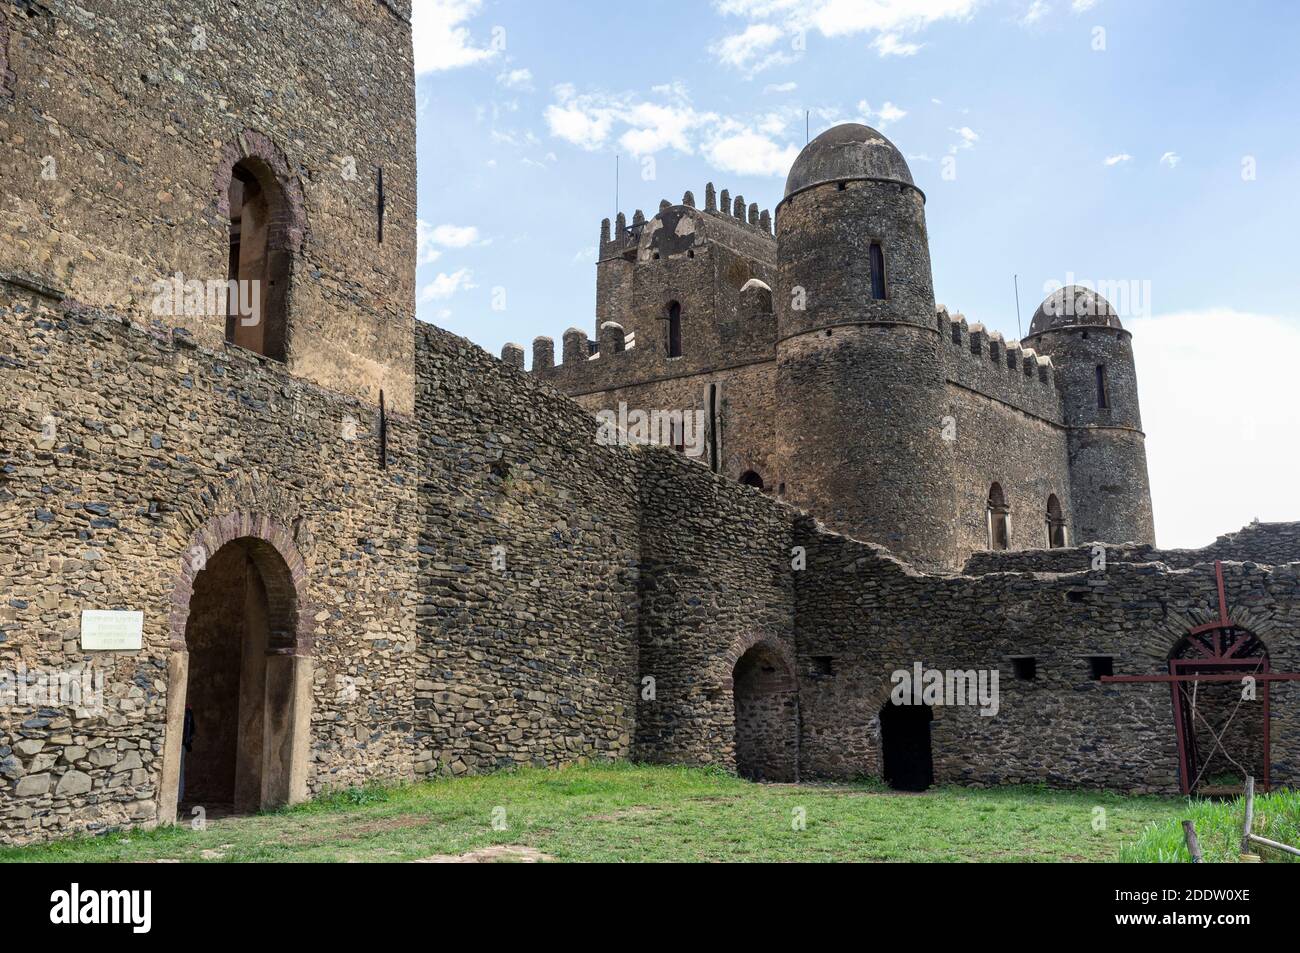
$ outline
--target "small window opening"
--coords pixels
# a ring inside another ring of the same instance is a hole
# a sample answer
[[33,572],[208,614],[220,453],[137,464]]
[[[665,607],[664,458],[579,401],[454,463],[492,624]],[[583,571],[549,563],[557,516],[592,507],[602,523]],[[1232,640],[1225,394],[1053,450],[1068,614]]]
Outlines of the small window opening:
[[869,248],[872,291],[872,295],[875,300],[884,300],[886,296],[885,265],[882,245],[878,242],[872,242]]
[[745,485],[755,488],[761,491],[764,489],[764,483],[760,475],[752,469],[744,473],[740,478],[740,482]]
[[1110,406],[1109,401],[1106,365],[1096,365],[1096,374],[1097,403],[1099,409],[1106,409]]
[[379,396],[379,464],[381,469],[386,469],[388,460],[388,425],[386,411],[385,395],[382,389]]
[[286,360],[287,315],[286,306],[291,257],[275,234],[276,216],[283,213],[284,197],[268,168],[254,166],[255,160],[245,160],[234,167],[229,188],[230,208],[228,274],[230,281],[226,322],[226,341],[279,361]]
[[825,655],[817,656],[812,657],[814,674],[820,676],[830,676],[834,675],[834,657]]
[[988,545],[990,550],[1000,551],[1009,549],[1010,526],[1009,507],[1000,484],[994,483],[990,490],[987,505]]
[[681,307],[678,302],[672,302],[668,309],[668,357],[682,357]]
[[1108,677],[1113,675],[1113,658],[1110,656],[1090,656],[1088,660],[1090,672],[1090,676],[1093,681],[1097,681],[1104,677]]
[[1015,679],[1021,681],[1035,680],[1037,671],[1036,657],[1018,657],[1012,658],[1013,671]]
[[1066,601],[1072,604],[1081,604],[1086,603],[1088,594],[1086,590],[1071,590],[1066,593]]
[[378,244],[384,244],[384,233],[386,206],[386,197],[384,185],[384,176],[383,167],[379,166],[377,176],[377,200]]
[[1058,497],[1053,494],[1048,497],[1046,517],[1047,542],[1048,548],[1062,548],[1066,546],[1066,529],[1062,509]]

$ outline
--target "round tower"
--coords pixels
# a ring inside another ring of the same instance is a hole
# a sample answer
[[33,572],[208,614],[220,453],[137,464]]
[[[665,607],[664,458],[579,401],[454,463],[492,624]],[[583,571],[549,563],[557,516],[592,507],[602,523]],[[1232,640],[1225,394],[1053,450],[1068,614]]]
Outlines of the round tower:
[[832,127],[808,144],[791,168],[777,216],[777,315],[775,437],[778,490],[788,502],[810,511],[837,531],[885,546],[910,561],[929,566],[949,565],[955,558],[952,446],[943,439],[944,377],[922,194],[899,150],[875,129],[853,123]]
[[1131,338],[1109,301],[1090,289],[1072,285],[1050,294],[1035,312],[1025,344],[1052,357],[1063,404],[1068,440],[1074,541],[1091,542],[1154,544],[1153,513]]

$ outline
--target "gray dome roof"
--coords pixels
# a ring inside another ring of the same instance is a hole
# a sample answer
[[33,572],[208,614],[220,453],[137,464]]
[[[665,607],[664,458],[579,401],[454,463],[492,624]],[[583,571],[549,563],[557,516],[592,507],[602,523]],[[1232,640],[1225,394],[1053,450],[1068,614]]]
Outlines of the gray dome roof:
[[862,124],[844,123],[833,127],[813,139],[798,156],[789,173],[785,189],[785,197],[812,185],[848,179],[885,179],[914,184],[909,168],[901,152],[878,131]]
[[1122,328],[1121,322],[1110,303],[1103,297],[1092,290],[1078,285],[1068,285],[1049,295],[1036,310],[1030,326],[1029,336],[1063,327],[1080,325]]

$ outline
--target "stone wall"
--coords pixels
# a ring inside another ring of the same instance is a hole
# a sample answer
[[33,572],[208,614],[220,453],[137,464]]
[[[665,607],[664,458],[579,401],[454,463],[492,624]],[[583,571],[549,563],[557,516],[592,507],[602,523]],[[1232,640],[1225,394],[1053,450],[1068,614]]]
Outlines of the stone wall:
[[417,772],[458,774],[521,764],[560,764],[583,758],[623,758],[631,753],[636,689],[637,607],[640,517],[634,454],[624,448],[598,445],[595,419],[574,404],[467,342],[425,324],[417,327],[418,379],[417,411],[421,424],[418,606],[419,679],[415,684]]
[[[48,0],[40,4],[4,4],[0,14],[12,33],[8,45],[11,96],[0,96],[0,273],[32,278],[90,306],[112,309],[144,322],[154,316],[155,283],[181,273],[187,281],[225,281],[229,275],[230,224],[226,194],[233,159],[259,154],[274,167],[281,186],[294,195],[294,251],[290,278],[288,364],[293,373],[376,404],[383,389],[389,406],[408,413],[412,405],[412,336],[416,230],[414,85],[408,1],[342,0],[310,7],[285,3],[197,5],[159,0]],[[184,325],[202,346],[217,347],[226,335],[225,309],[167,316],[167,323]],[[379,242],[378,179],[383,169],[384,231]]]
[[[1092,679],[1090,657],[1110,657],[1115,674],[1164,674],[1170,651],[1189,628],[1218,616],[1214,567],[1205,563],[1186,569],[1111,561],[1105,571],[1063,573],[993,572],[980,576],[922,576],[879,549],[812,530],[798,538],[809,545],[808,572],[797,574],[795,615],[803,724],[802,766],[804,775],[843,777],[879,772],[878,713],[890,698],[892,671],[911,671],[918,662],[928,669],[999,672],[1000,708],[995,716],[981,716],[977,706],[937,707],[932,732],[936,778],[940,783],[989,784],[1026,782],[1169,793],[1177,791],[1178,764],[1169,688],[1159,684],[1103,684]],[[1300,565],[1273,566],[1225,564],[1226,589],[1232,620],[1257,634],[1267,645],[1273,671],[1300,671]],[[1272,686],[1274,784],[1295,784],[1300,778],[1299,691],[1293,682]],[[836,674],[809,679],[813,656],[831,656]],[[1016,657],[1033,658],[1036,672],[1032,681],[1016,678]],[[1006,553],[997,557],[1005,571],[1016,559]],[[1025,553],[1026,569],[1043,560]]]
[[[74,706],[7,706],[0,713],[0,764],[6,780],[0,802],[0,839],[24,839],[52,830],[98,829],[155,816],[171,656],[185,649],[188,562],[198,542],[267,532],[282,550],[301,553],[305,581],[294,595],[307,637],[299,649],[314,665],[308,786],[312,793],[377,777],[410,777],[416,648],[415,595],[416,438],[410,416],[387,416],[387,467],[380,466],[379,409],[290,376],[282,366],[228,345],[220,351],[197,345],[187,330],[148,327],[87,309],[61,306],[12,285],[0,285],[0,351],[5,399],[0,406],[0,669],[60,672],[88,664],[105,675],[103,712],[78,712]],[[144,612],[144,649],[138,652],[83,652],[79,640],[80,613],[86,609],[136,609]]]

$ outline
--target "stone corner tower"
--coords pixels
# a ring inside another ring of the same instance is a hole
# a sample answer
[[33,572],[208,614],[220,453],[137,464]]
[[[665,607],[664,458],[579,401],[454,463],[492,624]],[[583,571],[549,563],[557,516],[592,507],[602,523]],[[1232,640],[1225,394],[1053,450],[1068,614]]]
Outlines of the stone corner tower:
[[1065,413],[1075,538],[1079,543],[1091,542],[1155,544],[1150,485],[1140,411],[1131,333],[1124,329],[1113,307],[1104,297],[1087,288],[1071,285],[1050,294],[1036,311],[1025,343],[1052,357]]
[[923,197],[899,149],[876,130],[857,124],[842,124],[819,135],[803,150],[791,169],[777,215],[776,363],[775,437],[778,490],[788,502],[814,512],[835,530],[881,545],[922,566],[948,566],[955,559],[952,449],[942,438],[945,375],[938,331]]

